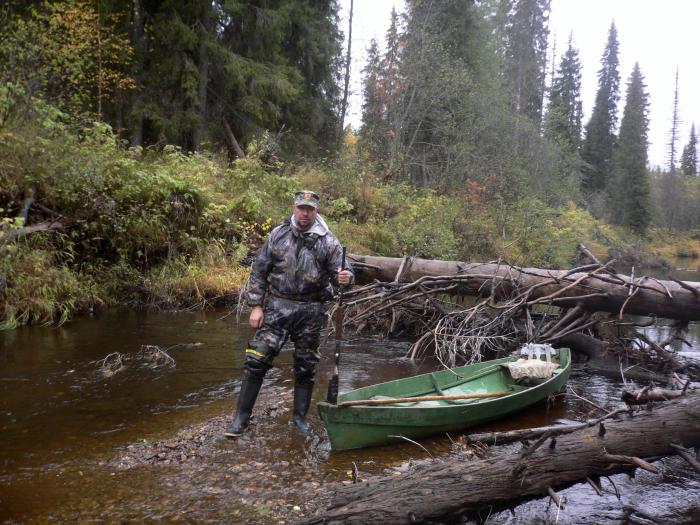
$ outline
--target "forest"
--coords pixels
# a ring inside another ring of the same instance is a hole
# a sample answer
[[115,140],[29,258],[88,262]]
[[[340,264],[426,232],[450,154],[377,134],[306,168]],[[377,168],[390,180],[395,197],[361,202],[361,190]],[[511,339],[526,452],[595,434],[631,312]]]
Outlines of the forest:
[[546,268],[569,268],[582,242],[599,258],[639,266],[670,264],[676,257],[700,257],[700,188],[695,127],[680,129],[677,91],[670,121],[669,164],[651,171],[648,164],[648,94],[642,69],[637,64],[628,78],[621,78],[617,29],[612,20],[597,72],[595,102],[590,118],[584,123],[581,98],[582,70],[573,34],[559,57],[550,58],[549,0],[407,0],[402,14],[393,11],[383,44],[370,42],[362,75],[362,124],[357,130],[347,123],[349,60],[359,50],[343,41],[350,28],[336,0],[40,0],[7,0],[0,9],[0,328],[11,329],[24,324],[63,323],[77,314],[113,305],[196,307],[234,303],[247,278],[249,261],[268,231],[289,213],[292,193],[310,187],[322,194],[322,213],[340,239],[354,253],[392,257],[410,256],[463,261],[501,261]]

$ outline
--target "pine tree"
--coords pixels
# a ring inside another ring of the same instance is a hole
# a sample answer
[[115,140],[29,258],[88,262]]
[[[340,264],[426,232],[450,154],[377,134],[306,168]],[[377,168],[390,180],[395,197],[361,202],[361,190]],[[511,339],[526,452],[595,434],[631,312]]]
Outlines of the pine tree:
[[625,106],[621,122],[618,146],[613,157],[613,180],[608,189],[608,193],[614,222],[628,227],[639,234],[644,234],[651,220],[650,187],[650,178],[647,169],[648,129],[648,96],[645,91],[644,81],[638,62],[634,67],[628,83]]
[[669,172],[674,175],[676,171],[676,150],[681,122],[679,115],[679,75],[677,67],[675,78],[675,83],[673,107],[672,113],[671,128],[669,132],[668,154],[669,166]]
[[617,31],[613,21],[608,34],[608,38],[601,61],[601,68],[598,73],[598,89],[591,118],[586,126],[586,131],[582,149],[582,158],[588,165],[584,173],[583,190],[589,193],[599,192],[605,187],[611,175],[613,153],[615,141],[615,130],[617,122],[617,106],[619,99],[619,86],[620,82]]
[[549,104],[545,121],[545,132],[546,136],[563,144],[572,151],[577,151],[580,145],[581,137],[582,106],[581,99],[581,65],[578,55],[578,50],[573,47],[573,38],[570,34],[567,50],[562,58],[559,68],[553,80],[549,98]]
[[548,25],[551,0],[518,0],[509,14],[506,32],[507,45],[506,50],[506,56],[508,67],[508,76],[512,85],[513,93],[513,106],[517,112],[526,115],[538,123],[541,121],[544,90],[547,46],[549,32]]
[[407,15],[400,63],[401,95],[389,123],[397,138],[391,145],[397,149],[392,151],[391,160],[402,163],[399,167],[412,184],[444,188],[455,181],[450,180],[456,165],[450,159],[462,154],[453,146],[464,134],[458,127],[457,114],[473,84],[471,64],[477,64],[484,47],[477,26],[482,18],[472,1],[448,0],[437,2],[426,0],[409,0],[406,4]]
[[691,126],[689,140],[686,146],[684,147],[681,158],[681,170],[684,175],[689,176],[693,176],[697,175],[698,169],[698,140],[696,135],[694,123]]

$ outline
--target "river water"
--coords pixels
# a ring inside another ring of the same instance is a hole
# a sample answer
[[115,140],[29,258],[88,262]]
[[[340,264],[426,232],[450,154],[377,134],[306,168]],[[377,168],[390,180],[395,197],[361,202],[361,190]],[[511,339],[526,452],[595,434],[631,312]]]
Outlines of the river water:
[[[78,319],[61,327],[27,327],[0,334],[0,523],[144,522],[278,523],[263,512],[258,515],[243,512],[240,507],[266,508],[262,498],[236,496],[229,474],[218,478],[218,488],[202,489],[204,473],[225,469],[252,458],[226,439],[215,445],[231,459],[212,465],[198,463],[190,485],[177,487],[158,467],[115,471],[111,459],[128,445],[166,439],[185,427],[231,412],[242,376],[243,350],[253,331],[222,311],[179,313],[127,310],[114,310],[91,317]],[[602,481],[608,491],[601,498],[583,484],[562,491],[570,503],[559,513],[544,498],[517,506],[514,514],[503,512],[489,516],[488,523],[671,523],[699,523],[687,508],[700,509],[700,481],[680,460],[663,460],[663,477],[639,473],[633,481],[622,475],[612,477],[621,499],[614,496],[611,482]],[[279,473],[266,474],[263,484],[269,494],[286,492],[285,484],[295,485],[303,475],[284,465],[304,465],[324,480],[345,480],[353,462],[366,472],[378,473],[428,455],[411,443],[340,453],[331,452],[316,414],[312,409],[313,440],[295,439],[289,425],[289,410],[263,420],[259,430],[268,445],[255,452],[256,465],[281,465]],[[367,340],[348,340],[344,346],[340,374],[342,391],[435,369],[433,364],[412,362],[404,357],[408,344]],[[543,405],[486,428],[503,429],[542,425],[561,418],[580,419],[590,415],[590,407],[569,395],[550,406]],[[100,372],[99,361],[115,352],[134,356],[145,344],[167,349],[177,366],[155,370],[135,364],[109,377]],[[621,386],[617,381],[589,374],[577,367],[569,383],[578,393],[600,404],[617,405]],[[262,391],[290,403],[292,349],[283,350]],[[314,398],[322,399],[331,370],[332,348],[326,345]],[[434,456],[448,452],[456,436],[429,439],[422,443]],[[700,326],[693,325],[689,336],[693,347],[683,351],[700,359]],[[222,493],[234,494],[225,499],[216,495]]]

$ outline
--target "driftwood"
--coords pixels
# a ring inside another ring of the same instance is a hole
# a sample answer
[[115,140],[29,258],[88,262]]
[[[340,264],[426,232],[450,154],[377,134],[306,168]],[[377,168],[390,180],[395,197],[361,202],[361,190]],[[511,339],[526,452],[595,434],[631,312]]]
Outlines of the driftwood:
[[[700,283],[666,281],[643,277],[635,277],[614,273],[599,265],[592,265],[579,272],[533,268],[519,268],[504,264],[490,263],[472,263],[411,258],[409,265],[401,258],[350,255],[350,259],[356,268],[358,284],[370,283],[376,280],[388,283],[393,282],[402,264],[401,278],[405,282],[415,282],[422,278],[427,280],[442,277],[447,285],[441,293],[457,295],[487,296],[493,293],[494,299],[509,298],[523,290],[528,290],[528,300],[534,304],[548,304],[562,307],[577,308],[590,312],[608,312],[618,314],[650,315],[687,321],[700,319]],[[587,271],[594,267],[603,268],[605,271]]]
[[[670,381],[669,371],[664,371],[663,373],[648,369],[637,362],[630,363],[622,359],[614,353],[606,354],[603,341],[591,336],[580,333],[575,333],[558,340],[555,347],[568,347],[576,354],[586,356],[585,365],[585,370],[597,374],[625,381],[630,380],[642,383],[651,383],[666,384]],[[672,368],[691,377],[699,377],[696,371],[697,365],[689,360],[684,360],[674,355],[671,364]]]
[[655,458],[668,455],[692,456],[686,447],[700,447],[700,394],[690,394],[678,400],[657,406],[650,411],[644,409],[631,415],[618,414],[618,419],[612,419],[563,435],[542,434],[533,444],[526,443],[524,449],[515,450],[511,447],[488,449],[487,456],[474,460],[454,458],[431,464],[404,475],[383,477],[340,488],[330,505],[321,515],[304,520],[300,524],[416,524],[452,516],[469,514],[486,508],[504,508],[515,501],[549,495],[556,500],[555,489],[568,487],[580,481],[589,481],[597,492],[595,477],[641,468],[653,472],[659,472],[651,462]]

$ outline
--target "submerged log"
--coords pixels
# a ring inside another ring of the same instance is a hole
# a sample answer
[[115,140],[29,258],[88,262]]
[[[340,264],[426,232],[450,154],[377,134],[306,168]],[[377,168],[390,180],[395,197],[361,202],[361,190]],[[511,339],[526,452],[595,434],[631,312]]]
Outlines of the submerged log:
[[624,390],[621,397],[623,401],[629,405],[641,405],[653,402],[665,401],[681,397],[685,395],[687,389],[691,382],[687,380],[682,390],[655,389],[650,387],[634,391]]
[[683,282],[642,277],[633,277],[606,271],[578,272],[532,268],[519,268],[504,264],[431,260],[415,258],[396,258],[355,255],[349,255],[350,259],[356,267],[358,284],[369,283],[376,280],[389,283],[396,281],[410,282],[423,278],[432,278],[444,276],[446,281],[450,278],[461,277],[455,286],[445,287],[444,293],[455,295],[487,296],[492,293],[496,299],[508,298],[528,290],[528,299],[536,303],[550,304],[562,307],[577,307],[590,312],[597,311],[655,316],[686,321],[700,320],[700,283],[687,281]]
[[524,449],[492,447],[485,458],[475,460],[451,459],[424,467],[405,475],[383,477],[341,488],[323,515],[299,522],[305,524],[416,524],[490,508],[501,508],[521,500],[551,495],[554,490],[599,476],[641,468],[654,472],[658,470],[647,460],[662,456],[679,454],[685,447],[700,447],[700,394],[694,393],[675,401],[629,415],[618,415],[619,419],[611,419],[565,435],[542,435],[532,445],[526,444]]
[[[568,347],[576,354],[586,356],[585,369],[590,372],[623,381],[630,380],[645,383],[653,383],[666,384],[670,381],[669,372],[661,373],[634,365],[623,367],[617,355],[613,353],[606,354],[604,350],[604,342],[586,334],[574,333],[558,340],[554,347]],[[693,377],[697,376],[692,369],[687,369],[688,363],[683,362],[674,368]]]

